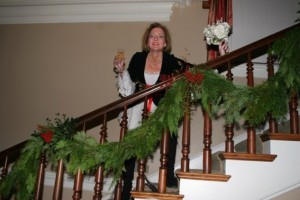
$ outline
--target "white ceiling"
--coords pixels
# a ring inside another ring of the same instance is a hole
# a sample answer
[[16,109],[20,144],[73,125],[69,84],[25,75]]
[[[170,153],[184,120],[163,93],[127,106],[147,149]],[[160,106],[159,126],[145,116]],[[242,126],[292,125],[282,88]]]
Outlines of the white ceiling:
[[183,6],[190,5],[192,0],[165,0],[161,1],[155,0],[0,0],[0,24],[17,24],[40,23],[61,23],[84,22],[110,22],[141,21],[169,21],[173,6]]

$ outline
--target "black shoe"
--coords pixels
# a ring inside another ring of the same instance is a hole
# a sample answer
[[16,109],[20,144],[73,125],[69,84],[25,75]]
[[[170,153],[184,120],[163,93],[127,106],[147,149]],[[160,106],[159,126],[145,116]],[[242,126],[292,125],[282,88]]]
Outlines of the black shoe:
[[167,180],[167,187],[172,188],[178,188],[178,181],[175,177],[171,180]]

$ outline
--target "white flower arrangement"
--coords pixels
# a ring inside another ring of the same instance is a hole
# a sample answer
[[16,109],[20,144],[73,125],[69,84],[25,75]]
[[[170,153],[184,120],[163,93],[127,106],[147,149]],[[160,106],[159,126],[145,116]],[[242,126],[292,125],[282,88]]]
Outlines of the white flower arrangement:
[[210,44],[216,45],[220,45],[218,44],[222,41],[228,42],[228,36],[230,32],[231,27],[230,26],[227,22],[223,22],[222,18],[221,20],[217,20],[216,24],[208,25],[208,27],[204,29],[205,38],[208,45],[212,45]]

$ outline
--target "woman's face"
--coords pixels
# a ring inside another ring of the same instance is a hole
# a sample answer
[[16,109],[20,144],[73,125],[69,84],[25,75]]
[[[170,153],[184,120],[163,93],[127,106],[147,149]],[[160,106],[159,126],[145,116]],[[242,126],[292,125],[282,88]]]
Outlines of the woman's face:
[[163,51],[164,47],[166,46],[165,35],[164,31],[160,28],[153,28],[150,32],[148,40],[148,46],[150,51]]

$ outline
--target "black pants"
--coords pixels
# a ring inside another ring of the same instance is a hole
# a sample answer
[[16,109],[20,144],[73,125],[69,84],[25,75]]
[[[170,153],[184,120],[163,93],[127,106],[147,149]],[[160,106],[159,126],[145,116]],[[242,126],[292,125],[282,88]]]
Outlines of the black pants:
[[[122,196],[122,200],[129,200],[131,195],[130,196],[130,192],[132,189],[132,183],[134,176],[134,171],[136,160],[135,156],[134,157],[127,160],[126,160],[124,164],[125,166],[125,170],[122,175],[123,177],[123,185]],[[172,186],[177,185],[177,179],[175,178],[174,171],[174,167],[176,154],[177,142],[177,137],[173,136],[171,136],[169,140],[169,150],[167,168],[167,186]]]

